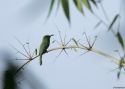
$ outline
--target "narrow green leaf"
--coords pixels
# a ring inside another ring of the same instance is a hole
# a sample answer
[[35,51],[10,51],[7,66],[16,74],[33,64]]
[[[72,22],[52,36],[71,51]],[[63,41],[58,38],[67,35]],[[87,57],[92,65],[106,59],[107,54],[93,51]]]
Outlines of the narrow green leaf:
[[97,8],[97,5],[95,1],[96,0],[91,0],[91,1]]
[[86,33],[84,32],[83,32],[82,35]]
[[114,18],[108,29],[108,32],[110,30],[115,22],[119,16],[119,14],[117,14]]
[[117,78],[119,79],[120,75],[120,70],[117,74]]
[[57,40],[55,40],[51,43],[53,43]]
[[118,52],[118,50],[115,50],[113,51]]
[[124,58],[123,56],[120,60],[119,67],[120,71],[123,66],[122,64],[124,63]]
[[119,71],[117,75],[118,80],[119,79],[121,70],[123,66],[122,64],[124,63],[124,58],[123,56],[120,60],[119,67]]
[[29,42],[26,42],[26,44],[29,44]]
[[82,0],[82,1],[87,8],[92,12],[91,6],[90,5],[89,0]]
[[59,8],[61,0],[58,0],[56,12],[56,15]]
[[120,33],[118,31],[117,36],[119,42],[123,48],[124,50],[124,44]]
[[97,38],[97,36],[93,37],[96,38]]
[[82,14],[83,12],[81,0],[73,0],[75,5],[76,5],[77,8]]
[[98,27],[102,22],[103,21],[99,21],[94,28],[94,29]]
[[77,48],[73,48],[75,52],[79,52],[75,49]]
[[49,12],[47,16],[47,19],[49,17],[53,7],[54,3],[55,0],[51,0],[51,2]]
[[37,49],[35,49],[35,53],[37,56]]
[[63,12],[64,10],[65,15],[67,18],[70,23],[70,18],[69,9],[69,5],[68,0],[61,0],[62,2]]
[[78,45],[77,41],[73,38],[72,37],[73,42],[78,46]]

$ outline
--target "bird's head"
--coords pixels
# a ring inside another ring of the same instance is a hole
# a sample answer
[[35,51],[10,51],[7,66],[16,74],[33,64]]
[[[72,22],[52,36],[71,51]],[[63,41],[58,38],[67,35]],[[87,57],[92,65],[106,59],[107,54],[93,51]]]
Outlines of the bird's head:
[[51,36],[54,36],[54,34],[50,35],[46,35],[45,34],[44,39],[50,39]]

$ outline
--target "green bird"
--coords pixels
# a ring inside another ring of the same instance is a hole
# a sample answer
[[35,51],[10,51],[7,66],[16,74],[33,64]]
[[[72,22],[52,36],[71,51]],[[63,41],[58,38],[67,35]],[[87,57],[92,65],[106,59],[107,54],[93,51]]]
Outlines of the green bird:
[[42,40],[42,42],[39,49],[40,61],[40,65],[42,65],[42,55],[47,52],[47,48],[49,47],[50,43],[50,37],[54,35],[45,35]]

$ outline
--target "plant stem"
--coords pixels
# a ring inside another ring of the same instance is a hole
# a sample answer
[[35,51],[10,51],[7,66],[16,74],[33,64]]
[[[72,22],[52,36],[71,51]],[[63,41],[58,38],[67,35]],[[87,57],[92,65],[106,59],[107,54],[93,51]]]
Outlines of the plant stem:
[[[85,46],[78,46],[74,45],[70,45],[68,46],[62,46],[54,48],[47,50],[47,53],[52,51],[65,48],[65,49],[78,48],[86,50],[90,49],[89,48]],[[95,52],[104,56],[110,59],[114,62],[118,64],[121,62],[117,59],[105,53],[92,48],[88,51],[90,51]],[[14,74],[13,76],[14,78],[16,74],[28,63],[38,57],[40,56],[38,55],[34,57],[33,56],[32,60],[29,60],[22,65]],[[125,66],[125,63],[121,64],[124,66]]]

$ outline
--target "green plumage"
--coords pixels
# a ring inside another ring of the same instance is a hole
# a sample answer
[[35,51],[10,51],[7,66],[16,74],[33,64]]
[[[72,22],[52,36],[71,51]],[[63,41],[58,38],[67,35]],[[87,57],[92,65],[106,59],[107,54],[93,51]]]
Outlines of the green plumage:
[[48,46],[49,48],[50,42],[50,37],[54,35],[45,35],[43,38],[42,42],[39,49],[40,61],[40,65],[42,65],[42,56],[45,52],[46,53]]

